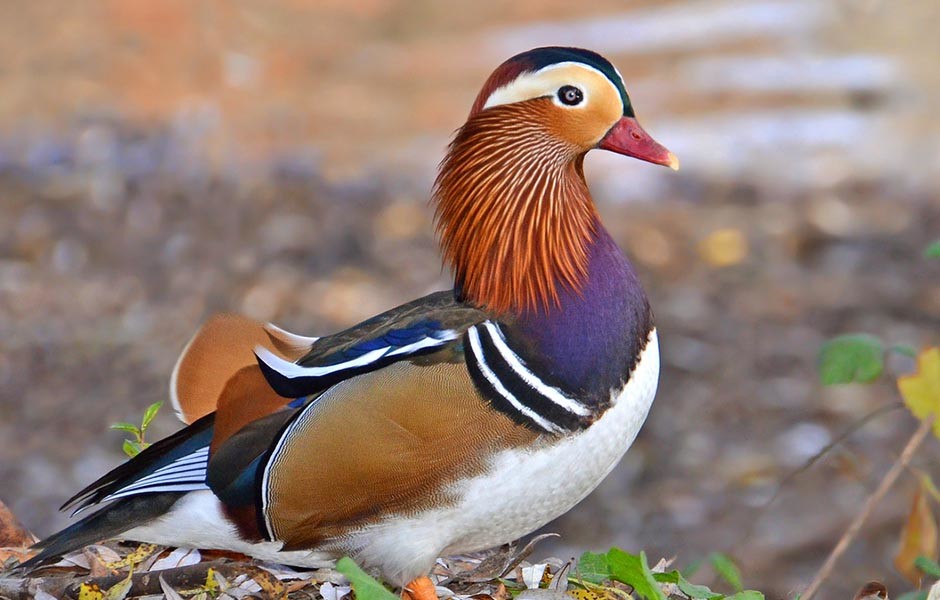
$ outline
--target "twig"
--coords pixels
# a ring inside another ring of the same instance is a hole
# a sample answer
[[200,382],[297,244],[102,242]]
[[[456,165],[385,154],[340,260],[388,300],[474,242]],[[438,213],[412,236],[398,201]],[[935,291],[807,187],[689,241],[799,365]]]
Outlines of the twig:
[[765,503],[763,508],[767,507],[777,500],[787,484],[796,477],[809,470],[827,454],[847,440],[851,436],[874,419],[887,413],[904,407],[903,403],[898,402],[882,406],[868,413],[852,423],[835,438],[807,460],[801,465],[787,474],[777,485],[771,498]]
[[923,420],[918,428],[911,437],[898,458],[882,479],[878,487],[866,500],[862,508],[853,520],[835,547],[831,552],[811,583],[801,597],[801,600],[810,600],[829,576],[840,558],[858,534],[867,519],[875,507],[883,498],[904,470],[918,448],[926,438],[933,425],[934,417]]
[[[57,598],[79,598],[79,586],[83,583],[95,585],[102,590],[107,590],[126,579],[127,575],[115,575],[100,577],[77,577],[73,575],[56,575],[45,577],[15,578],[0,579],[0,597],[15,600],[33,598],[39,589]],[[134,574],[128,596],[150,595],[163,593],[159,581],[160,576],[175,588],[187,589],[204,585],[210,569],[214,569],[228,577],[237,576],[238,564],[223,559],[175,568]]]
[[787,473],[777,484],[771,497],[760,506],[756,508],[756,514],[752,517],[736,540],[730,547],[734,549],[746,547],[758,524],[770,508],[782,494],[792,480],[809,470],[837,447],[844,443],[851,436],[876,418],[903,407],[903,403],[898,402],[879,407],[852,422],[830,442],[805,461],[799,466]]

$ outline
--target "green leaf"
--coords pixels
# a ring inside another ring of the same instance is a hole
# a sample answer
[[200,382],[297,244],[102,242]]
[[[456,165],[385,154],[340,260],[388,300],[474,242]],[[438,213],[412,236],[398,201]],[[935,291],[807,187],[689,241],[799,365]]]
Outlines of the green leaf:
[[725,600],[765,600],[765,596],[761,592],[753,590],[744,590],[746,591],[741,591],[731,596],[727,596]]
[[903,594],[896,599],[898,600],[927,600],[928,596],[928,590],[924,590],[922,591],[913,591]]
[[147,428],[155,417],[162,406],[163,402],[161,400],[150,405],[146,410],[143,417],[141,427],[141,432],[147,429]]
[[618,548],[612,548],[607,555],[607,559],[611,574],[610,579],[629,585],[634,588],[635,593],[648,600],[666,600],[648,565],[645,553],[641,552],[639,556],[628,553]]
[[923,253],[924,257],[929,259],[934,258],[940,258],[940,239],[935,240],[927,246]]
[[110,429],[128,432],[137,435],[139,432],[139,428],[135,425],[130,423],[121,422],[115,423],[110,426]]
[[725,597],[722,594],[711,591],[707,586],[689,583],[685,578],[680,575],[678,586],[681,592],[694,599],[715,600]]
[[606,580],[610,579],[611,573],[606,554],[602,554],[589,552],[584,552],[578,560],[577,571],[577,575],[583,580],[590,583],[599,584]]
[[692,584],[677,570],[663,573],[652,573],[657,582],[675,584],[685,595],[694,600],[704,599],[705,600],[716,600],[724,598],[723,594],[711,591],[707,586]]
[[709,555],[709,562],[716,573],[731,586],[737,592],[741,592],[743,589],[742,577],[739,569],[729,556],[725,554],[716,552]]
[[686,578],[691,578],[701,567],[704,561],[704,560],[700,558],[691,562],[691,563],[681,570],[681,574]]
[[336,569],[346,577],[350,582],[355,592],[356,600],[399,600],[398,596],[386,589],[382,584],[359,568],[352,559],[348,557],[344,557],[336,563]]
[[876,337],[866,334],[848,334],[834,337],[823,345],[819,353],[818,363],[819,375],[824,386],[850,383],[871,383],[882,374],[884,366],[884,350],[882,342]]
[[653,575],[655,580],[659,583],[665,583],[678,584],[679,580],[681,576],[678,571],[674,570],[669,572],[654,572]]
[[132,440],[124,440],[122,447],[124,452],[128,457],[133,458],[140,453],[142,449],[140,446],[140,444]]
[[925,556],[918,556],[913,563],[915,567],[931,577],[940,579],[940,564],[933,560]]

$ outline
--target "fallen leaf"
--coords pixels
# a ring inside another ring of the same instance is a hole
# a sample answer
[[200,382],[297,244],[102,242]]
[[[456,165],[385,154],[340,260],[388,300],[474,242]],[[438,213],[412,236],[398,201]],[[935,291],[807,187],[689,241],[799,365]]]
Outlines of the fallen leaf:
[[98,585],[94,584],[82,583],[79,587],[79,591],[78,600],[103,600],[104,595]]
[[83,552],[88,560],[90,571],[89,575],[94,578],[103,577],[114,574],[114,571],[107,566],[107,564],[120,560],[119,556],[112,550],[103,546],[95,545],[84,547]]
[[592,590],[581,588],[575,588],[566,592],[569,596],[578,600],[604,600],[606,597]]
[[927,600],[940,600],[940,580],[931,587],[927,596]]
[[251,578],[261,589],[268,597],[277,598],[285,597],[285,589],[283,584],[279,579],[269,572],[259,567],[252,565],[244,565],[241,570]]
[[140,544],[137,548],[128,554],[117,563],[112,563],[107,566],[114,568],[130,567],[135,568],[153,555],[158,550],[159,546],[155,544]]
[[23,548],[30,546],[38,540],[22,526],[9,509],[1,500],[0,503],[0,547],[7,548]]
[[529,589],[536,589],[539,587],[546,572],[547,564],[542,563],[527,566],[522,568],[522,577],[524,585]]
[[129,573],[127,577],[110,588],[104,596],[104,600],[124,600],[127,596],[133,584],[132,577],[132,573]]
[[348,586],[335,585],[329,582],[324,582],[319,591],[324,600],[339,600],[350,593],[351,588]]
[[175,568],[197,564],[201,561],[201,555],[199,550],[188,548],[176,548],[165,557],[159,559],[151,565],[150,571],[157,571]]
[[924,573],[916,566],[915,561],[921,556],[925,556],[931,559],[936,559],[938,550],[938,531],[936,521],[930,507],[927,495],[920,485],[915,493],[910,512],[902,529],[899,548],[894,560],[894,565],[902,575],[915,586],[919,586]]
[[84,553],[84,549],[71,552],[65,555],[57,562],[51,565],[53,567],[72,568],[77,567],[82,569],[91,570],[90,557]]
[[15,559],[20,563],[24,562],[36,554],[36,552],[24,547],[11,548],[7,547],[2,547],[0,550],[0,567],[12,558]]
[[[917,418],[922,420],[931,415],[940,416],[940,348],[933,347],[922,350],[918,356],[918,369],[916,373],[898,378],[898,389],[904,400],[905,404]],[[934,421],[933,429],[934,435],[940,438],[940,417]]]
[[542,589],[535,588],[537,589],[525,589],[516,596],[516,600],[571,600],[567,593],[554,590]]
[[168,584],[162,575],[159,578],[159,583],[162,590],[167,600],[185,600],[182,596]]

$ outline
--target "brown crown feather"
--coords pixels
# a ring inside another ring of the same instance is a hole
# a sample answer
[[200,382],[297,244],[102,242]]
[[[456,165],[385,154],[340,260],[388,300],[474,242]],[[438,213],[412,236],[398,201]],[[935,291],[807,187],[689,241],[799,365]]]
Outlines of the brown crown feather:
[[559,285],[579,291],[586,276],[588,243],[595,233],[597,215],[583,176],[583,153],[557,135],[556,109],[550,99],[544,98],[494,107],[473,115],[457,133],[442,164],[435,184],[436,220],[444,258],[454,269],[456,281],[468,301],[499,313],[547,309],[559,304]]

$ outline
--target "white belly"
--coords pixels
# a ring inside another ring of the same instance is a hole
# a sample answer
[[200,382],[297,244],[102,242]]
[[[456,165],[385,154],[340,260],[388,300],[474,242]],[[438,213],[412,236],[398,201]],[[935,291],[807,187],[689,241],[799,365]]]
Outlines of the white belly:
[[453,494],[462,500],[455,506],[427,511],[404,518],[400,516],[366,527],[318,551],[279,552],[280,542],[251,543],[238,541],[234,526],[224,517],[218,499],[208,490],[188,493],[165,516],[123,534],[128,539],[172,545],[231,550],[282,563],[314,567],[324,566],[330,557],[349,553],[364,566],[378,570],[387,581],[403,586],[416,577],[427,573],[438,556],[484,549],[520,538],[569,510],[592,491],[616,465],[633,442],[647,416],[657,388],[659,369],[658,339],[654,329],[630,379],[601,418],[586,430],[551,445],[529,450],[516,449],[498,454],[488,474],[458,483]]
[[657,389],[659,369],[658,339],[654,329],[629,381],[601,418],[586,430],[553,445],[532,451],[518,449],[504,452],[495,458],[495,465],[486,475],[461,482],[454,491],[462,501],[456,506],[421,513],[407,519],[399,518],[374,525],[351,536],[347,541],[361,562],[378,569],[391,581],[402,584],[426,572],[438,556],[478,550],[502,544],[526,535],[569,510],[592,491],[616,465],[634,440],[646,418]]
[[124,539],[177,547],[226,550],[242,553],[264,560],[313,568],[317,568],[331,565],[335,556],[330,553],[311,551],[296,551],[280,552],[282,542],[269,542],[253,543],[239,540],[237,529],[224,515],[220,501],[209,489],[186,493],[164,516],[121,534]]

